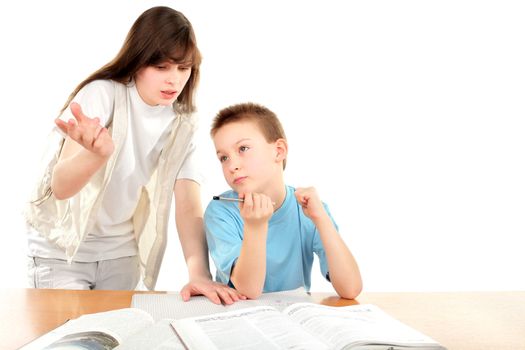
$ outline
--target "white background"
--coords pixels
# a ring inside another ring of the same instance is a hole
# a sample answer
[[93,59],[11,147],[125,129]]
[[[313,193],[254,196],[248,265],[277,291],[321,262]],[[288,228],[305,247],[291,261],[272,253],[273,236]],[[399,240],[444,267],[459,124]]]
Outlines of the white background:
[[[96,1],[54,1],[2,2],[0,12],[1,158],[1,207],[0,262],[3,287],[25,287],[25,234],[21,211],[34,180],[34,169],[55,116],[73,88],[90,73],[114,57],[135,17],[151,6],[167,4],[182,11],[193,23],[204,59],[198,101],[201,130],[200,136],[207,179],[202,188],[204,205],[213,195],[227,189],[208,132],[212,116],[221,108],[233,103],[252,101],[264,104],[279,115],[289,138],[290,152],[286,174],[287,183],[296,186],[315,185],[324,201],[328,203],[343,236],[361,266],[365,291],[525,290],[523,240],[525,232],[525,6],[519,1],[367,1],[350,3],[343,1]],[[173,223],[168,248],[157,287],[163,290],[179,290],[186,281],[186,271]],[[332,287],[321,279],[317,265],[313,272],[313,291],[329,291]]]

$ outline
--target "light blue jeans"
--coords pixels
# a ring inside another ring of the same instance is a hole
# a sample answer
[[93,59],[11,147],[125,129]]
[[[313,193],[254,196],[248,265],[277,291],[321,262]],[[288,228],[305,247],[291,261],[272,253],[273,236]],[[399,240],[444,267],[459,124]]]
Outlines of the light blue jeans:
[[64,289],[91,290],[95,289],[102,290],[134,290],[136,287],[140,278],[139,260],[138,256],[130,256],[115,259],[105,260],[94,262],[73,262],[69,265],[66,260],[42,258],[36,257],[28,257],[28,280],[30,287],[37,288]]

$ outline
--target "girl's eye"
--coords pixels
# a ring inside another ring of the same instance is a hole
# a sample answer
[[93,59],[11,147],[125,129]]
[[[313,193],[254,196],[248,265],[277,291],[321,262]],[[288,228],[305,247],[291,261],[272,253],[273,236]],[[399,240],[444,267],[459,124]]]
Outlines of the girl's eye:
[[221,156],[220,155],[219,160],[222,164],[223,162],[227,161],[228,157],[226,156]]
[[249,147],[245,146],[241,146],[239,149],[240,152],[242,153],[247,151],[248,149],[249,151]]
[[191,66],[181,66],[180,65],[179,70],[184,71],[191,70]]
[[160,70],[165,70],[167,67],[164,65],[157,65],[156,68]]

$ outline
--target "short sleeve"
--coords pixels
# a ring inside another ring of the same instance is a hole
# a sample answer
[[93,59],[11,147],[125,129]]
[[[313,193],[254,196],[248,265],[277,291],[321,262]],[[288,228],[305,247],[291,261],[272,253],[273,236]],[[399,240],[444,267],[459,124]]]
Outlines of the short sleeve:
[[202,160],[199,147],[197,147],[194,141],[192,141],[185,159],[179,172],[177,175],[177,179],[189,179],[201,184],[203,183],[204,177],[202,170]]
[[[324,248],[317,228],[315,228],[314,240],[313,245],[313,249],[319,260],[321,272],[324,278],[330,281],[325,249]],[[335,227],[337,231],[339,231],[338,227],[329,210],[327,204],[323,203],[323,205],[327,213]]]
[[[113,113],[115,94],[115,85],[116,83],[110,80],[95,80],[82,88],[72,100],[80,105],[84,114],[89,117],[92,118],[98,117],[100,120],[100,124],[106,126]],[[74,119],[69,107],[62,112],[59,118],[67,122],[70,119]]]
[[226,284],[230,284],[230,277],[232,269],[240,253],[243,236],[243,226],[241,218],[236,207],[236,203],[216,201],[211,201],[206,210],[204,216],[204,224],[209,251],[217,270],[216,277],[216,281]]

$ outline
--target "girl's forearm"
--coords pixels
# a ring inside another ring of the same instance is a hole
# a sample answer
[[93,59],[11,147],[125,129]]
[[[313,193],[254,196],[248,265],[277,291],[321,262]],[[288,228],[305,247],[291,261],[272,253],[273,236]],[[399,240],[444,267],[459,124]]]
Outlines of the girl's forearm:
[[71,197],[78,193],[89,181],[96,172],[102,168],[109,158],[105,157],[102,157],[95,154],[84,149],[81,149],[76,153],[66,158],[60,160],[55,166],[53,170],[51,185],[54,195],[58,199],[66,199]]
[[175,220],[180,241],[187,267],[189,280],[210,279],[212,278],[209,268],[208,249],[203,224],[202,206],[200,200],[200,187],[195,181],[184,179],[176,181],[174,192],[175,196]]
[[204,231],[202,228],[203,226],[202,217],[195,216],[191,217],[180,215],[180,213],[176,215],[177,229],[179,234],[179,238],[187,267],[189,280],[192,281],[212,278],[209,268],[208,249]]
[[[188,271],[189,281],[202,280],[211,280],[212,276],[209,269],[209,262],[208,255],[202,253],[202,250],[187,254],[186,262]],[[206,252],[207,254],[207,247]]]

